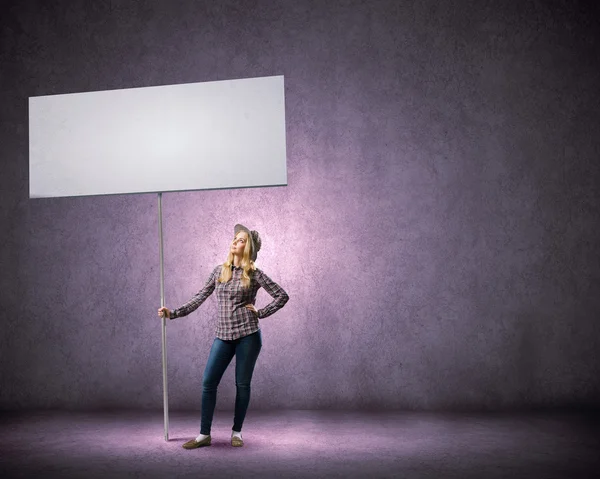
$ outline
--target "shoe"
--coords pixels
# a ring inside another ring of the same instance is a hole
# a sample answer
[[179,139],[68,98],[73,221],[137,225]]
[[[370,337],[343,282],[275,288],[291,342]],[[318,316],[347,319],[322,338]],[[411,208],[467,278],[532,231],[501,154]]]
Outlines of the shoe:
[[231,441],[231,445],[235,447],[240,447],[244,445],[243,441],[240,437],[236,436],[232,436]]
[[185,443],[184,443],[182,447],[186,449],[192,449],[211,445],[211,436],[209,436],[204,439],[200,441],[196,441],[196,439],[195,438]]

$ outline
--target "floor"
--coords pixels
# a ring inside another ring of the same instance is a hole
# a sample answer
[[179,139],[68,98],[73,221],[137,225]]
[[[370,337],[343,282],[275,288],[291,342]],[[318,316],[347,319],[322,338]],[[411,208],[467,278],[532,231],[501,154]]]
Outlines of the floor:
[[232,412],[217,411],[213,425],[211,447],[183,450],[182,444],[199,433],[199,412],[171,412],[169,419],[169,441],[164,440],[163,411],[120,411],[86,412],[49,411],[0,413],[0,477],[103,478],[223,477],[300,478],[311,477],[370,478],[593,478],[600,477],[600,414],[587,412],[479,413],[372,412],[330,411],[263,411],[249,410],[243,430],[244,447],[234,449],[229,443],[232,420]]

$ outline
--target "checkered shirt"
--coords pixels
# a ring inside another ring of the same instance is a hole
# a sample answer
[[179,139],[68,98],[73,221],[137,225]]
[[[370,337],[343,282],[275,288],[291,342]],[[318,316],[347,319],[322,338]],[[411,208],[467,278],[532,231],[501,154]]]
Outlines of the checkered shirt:
[[[261,270],[256,268],[251,277],[250,288],[243,288],[241,281],[243,268],[232,266],[232,277],[230,281],[221,284],[218,280],[222,265],[215,267],[203,288],[190,299],[187,303],[171,312],[171,319],[187,316],[194,311],[216,290],[219,314],[216,330],[216,336],[223,340],[233,340],[253,333],[259,330],[258,320],[270,316],[285,305],[289,298],[287,293]],[[256,295],[261,286],[273,299],[268,305],[260,309],[256,313],[245,307],[245,305],[255,303]]]

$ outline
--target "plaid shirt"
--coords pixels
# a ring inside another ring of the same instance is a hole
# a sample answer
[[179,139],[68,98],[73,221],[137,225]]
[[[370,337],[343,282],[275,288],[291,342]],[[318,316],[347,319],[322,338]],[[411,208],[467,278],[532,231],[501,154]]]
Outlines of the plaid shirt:
[[[249,288],[243,288],[241,282],[242,268],[232,266],[232,277],[230,281],[221,284],[218,280],[222,265],[215,267],[203,288],[190,299],[187,303],[171,312],[171,319],[187,316],[194,311],[216,290],[219,314],[216,330],[216,336],[223,340],[233,340],[253,333],[259,330],[258,320],[271,315],[284,306],[289,298],[286,292],[257,267],[252,275]],[[244,306],[248,304],[254,304],[257,292],[262,287],[274,300],[256,313]]]

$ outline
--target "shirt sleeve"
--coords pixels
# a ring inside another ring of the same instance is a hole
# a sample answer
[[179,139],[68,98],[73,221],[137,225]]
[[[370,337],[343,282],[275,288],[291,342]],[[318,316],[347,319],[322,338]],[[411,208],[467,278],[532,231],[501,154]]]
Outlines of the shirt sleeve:
[[256,279],[259,285],[264,288],[269,295],[275,299],[263,308],[257,311],[258,315],[258,318],[264,318],[271,315],[283,307],[289,299],[288,294],[276,283],[260,270],[256,268]]
[[212,293],[216,287],[216,282],[220,275],[221,266],[216,266],[202,289],[195,294],[189,301],[182,306],[176,309],[171,311],[170,319],[173,319],[186,316],[197,309]]

